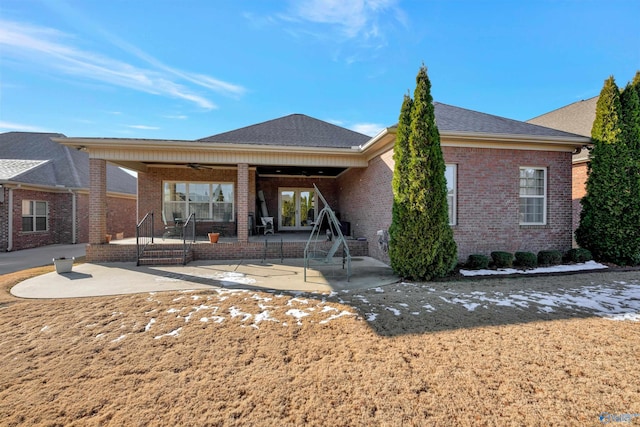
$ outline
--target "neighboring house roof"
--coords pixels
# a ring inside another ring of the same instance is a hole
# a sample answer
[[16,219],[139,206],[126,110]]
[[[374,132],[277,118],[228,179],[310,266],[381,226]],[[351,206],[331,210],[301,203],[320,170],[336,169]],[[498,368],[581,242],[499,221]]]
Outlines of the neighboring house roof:
[[[565,131],[585,136],[590,137],[593,123],[595,119],[596,111],[596,106],[599,95],[589,99],[576,102],[531,119],[526,122],[530,123],[540,125]],[[588,152],[585,149],[574,157],[574,162],[579,161],[584,161],[588,159]]]
[[578,135],[572,133],[506,118],[457,107],[437,102],[434,102],[436,122],[439,132],[443,133],[450,132],[465,132],[477,134],[485,133],[490,134],[519,135],[524,135],[550,137],[574,137]]
[[15,178],[24,173],[30,170],[47,162],[46,160],[30,160],[8,159],[0,159],[0,180],[9,180]]
[[584,136],[590,137],[593,123],[595,119],[596,111],[596,106],[599,96],[576,102],[528,120],[527,122],[538,125],[557,129]]
[[369,136],[323,121],[301,114],[293,114],[286,116],[249,126],[200,139],[198,141],[207,142],[287,146],[340,148],[349,148],[353,146],[359,146],[370,140]]
[[[51,138],[65,138],[63,134],[49,133],[17,132],[0,133],[0,180],[11,182],[51,187],[60,186],[67,188],[89,188],[89,157],[87,153],[53,142]],[[129,194],[137,194],[137,179],[116,166],[107,165],[107,191]]]

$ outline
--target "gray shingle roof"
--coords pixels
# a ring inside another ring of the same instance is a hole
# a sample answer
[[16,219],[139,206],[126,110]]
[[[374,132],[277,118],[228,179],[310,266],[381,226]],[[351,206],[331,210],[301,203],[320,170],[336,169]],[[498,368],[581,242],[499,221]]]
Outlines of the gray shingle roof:
[[596,96],[589,99],[576,102],[528,120],[527,122],[530,123],[557,129],[589,137],[591,136],[591,131],[596,114],[596,107],[599,96]]
[[[50,186],[62,186],[70,188],[89,188],[89,158],[87,153],[69,148],[54,142],[49,138],[56,137],[66,137],[62,134],[48,133],[14,132],[0,133],[0,179],[20,183]],[[137,190],[137,179],[114,165],[107,165],[107,191],[136,194]],[[21,164],[22,170],[15,169]],[[41,161],[37,166],[33,161]]]
[[370,140],[369,136],[301,114],[294,114],[200,139],[199,142],[208,142],[263,145],[315,147],[338,148],[348,148],[361,145]]
[[29,171],[31,169],[39,166],[47,162],[46,160],[29,160],[7,159],[0,159],[0,180],[9,180]]
[[461,132],[494,134],[539,136],[546,137],[575,137],[580,135],[573,134],[559,130],[488,114],[440,103],[434,102],[436,121],[437,125],[440,132]]

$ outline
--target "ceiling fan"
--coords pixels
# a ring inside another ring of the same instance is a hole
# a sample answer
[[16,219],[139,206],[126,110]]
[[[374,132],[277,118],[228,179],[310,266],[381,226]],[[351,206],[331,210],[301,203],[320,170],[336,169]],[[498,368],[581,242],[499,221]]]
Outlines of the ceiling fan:
[[188,163],[186,166],[190,168],[195,170],[208,169],[212,169],[211,167],[205,166],[198,163]]

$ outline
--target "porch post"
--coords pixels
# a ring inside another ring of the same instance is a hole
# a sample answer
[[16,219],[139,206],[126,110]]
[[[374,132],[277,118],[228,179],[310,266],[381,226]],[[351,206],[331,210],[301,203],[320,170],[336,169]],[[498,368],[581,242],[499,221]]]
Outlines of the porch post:
[[237,240],[241,243],[248,243],[248,226],[249,184],[248,164],[237,164],[237,207],[236,211],[237,217]]
[[99,244],[106,243],[107,225],[107,198],[106,191],[107,187],[106,180],[106,160],[90,158],[90,177],[89,200],[89,244]]

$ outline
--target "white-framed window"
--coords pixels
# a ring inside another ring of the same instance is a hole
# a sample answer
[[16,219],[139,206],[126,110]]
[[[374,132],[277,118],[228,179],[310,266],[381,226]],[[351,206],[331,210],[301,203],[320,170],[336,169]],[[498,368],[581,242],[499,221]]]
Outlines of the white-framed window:
[[219,222],[234,222],[234,184],[226,182],[184,182],[166,181],[163,186],[163,210],[166,220],[170,221],[176,218],[186,218],[194,212],[197,220],[209,220]]
[[447,184],[447,195],[448,211],[449,225],[456,225],[457,209],[457,166],[454,164],[447,164],[445,171],[445,176]]
[[44,201],[26,200],[22,200],[22,231],[26,232],[47,231],[48,229],[48,202]]
[[547,197],[547,172],[546,168],[534,167],[520,167],[519,191],[520,201],[520,225],[546,225]]

